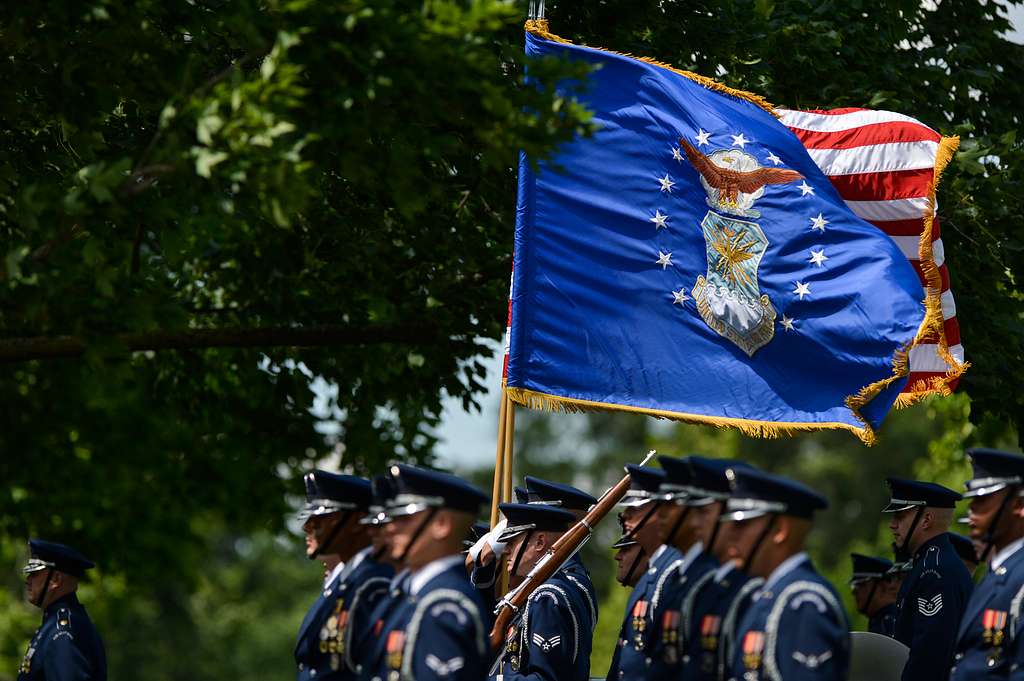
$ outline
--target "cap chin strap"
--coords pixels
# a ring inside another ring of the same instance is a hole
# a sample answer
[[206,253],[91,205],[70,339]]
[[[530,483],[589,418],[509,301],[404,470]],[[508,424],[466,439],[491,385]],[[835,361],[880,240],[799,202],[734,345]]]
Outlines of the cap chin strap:
[[308,559],[313,560],[319,557],[328,549],[335,539],[342,528],[347,522],[352,511],[345,510],[329,533],[325,541],[323,542],[318,541],[316,550],[312,554],[308,555]]
[[753,560],[762,544],[774,527],[777,516],[777,514],[770,514],[770,521],[762,531],[758,537],[747,557],[744,563],[744,569],[749,575],[753,562]]
[[52,576],[55,568],[48,566],[45,579],[43,589],[38,599],[30,601],[34,605],[45,611],[45,605],[46,597],[48,593]]
[[630,586],[633,574],[639,564],[640,560],[646,553],[642,546],[640,546],[636,556],[634,557],[626,574],[623,579],[623,586]]
[[721,523],[719,521],[726,504],[726,501],[719,501],[719,511],[718,516],[712,524],[712,531],[707,544],[706,551],[709,555],[714,555],[713,552],[714,545],[718,535]]
[[436,507],[431,507],[429,511],[424,517],[422,521],[416,528],[405,548],[399,557],[394,560],[397,564],[403,564],[408,554],[429,522],[434,518],[438,510]]
[[1010,500],[1016,497],[1019,490],[1017,485],[1007,487],[1007,493],[1004,497],[984,536],[985,546],[981,553],[977,556],[979,564],[986,562],[987,558],[994,546],[995,533],[1002,516]]
[[633,539],[638,531],[650,518],[657,509],[659,504],[656,502],[651,502],[651,507],[642,517],[638,523],[634,526],[632,530],[628,530],[622,538],[623,539]]
[[524,554],[530,538],[534,531],[535,530],[527,530],[523,539],[519,546],[510,571],[510,576],[514,576]]
[[[868,596],[867,600],[865,604],[865,613],[871,613],[871,606],[879,583],[879,579],[873,579],[871,589]],[[870,618],[873,615],[866,615]]]
[[902,544],[899,546],[894,545],[894,555],[896,564],[904,564],[912,560],[913,556],[910,551],[909,545],[912,537],[924,513],[926,506],[918,506],[913,520]]
[[667,536],[664,543],[671,546],[675,546],[674,541],[678,531],[690,510],[690,506],[685,506],[682,513],[679,516],[672,529]]

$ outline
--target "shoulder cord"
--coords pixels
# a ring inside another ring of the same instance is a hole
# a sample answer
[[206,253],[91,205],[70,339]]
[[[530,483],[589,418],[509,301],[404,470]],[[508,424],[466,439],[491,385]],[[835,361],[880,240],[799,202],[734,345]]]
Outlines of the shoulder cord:
[[740,589],[735,596],[723,618],[720,628],[719,662],[718,666],[719,678],[726,679],[726,669],[731,663],[732,632],[737,624],[740,608],[745,599],[764,584],[764,579],[756,577],[748,580]]
[[416,679],[412,668],[415,645],[424,615],[429,607],[440,601],[447,600],[453,601],[464,608],[468,613],[474,627],[475,641],[478,652],[481,656],[486,655],[486,647],[482,622],[478,608],[465,594],[453,589],[437,589],[426,595],[418,604],[407,628],[401,668],[401,678],[409,680]]
[[[841,612],[839,604],[831,591],[819,583],[810,581],[799,581],[791,584],[783,590],[772,607],[765,628],[765,641],[764,670],[765,678],[774,681],[782,681],[782,677],[775,655],[780,621],[783,613],[791,598],[799,592],[810,592],[820,597],[826,604],[832,608],[834,614]],[[838,616],[837,621],[842,622],[843,618]]]

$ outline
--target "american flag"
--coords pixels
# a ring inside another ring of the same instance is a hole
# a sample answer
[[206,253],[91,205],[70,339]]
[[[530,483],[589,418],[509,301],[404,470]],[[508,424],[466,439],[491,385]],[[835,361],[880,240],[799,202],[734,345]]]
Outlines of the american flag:
[[954,389],[966,365],[940,230],[935,192],[942,161],[955,149],[955,140],[943,137],[914,118],[893,112],[855,108],[822,111],[777,110],[782,122],[793,131],[854,213],[883,231],[896,242],[915,268],[926,291],[940,300],[943,323],[911,349],[909,359],[910,376],[899,402],[910,403],[918,396],[934,392],[945,394]]
[[[916,119],[899,113],[859,108],[826,110],[776,110],[780,119],[796,135],[854,213],[883,231],[897,243],[917,272],[926,291],[937,291],[943,319],[942,325],[915,345],[909,353],[909,379],[897,404],[911,404],[916,398],[932,393],[947,394],[956,387],[960,375],[966,367],[948,268],[945,261],[935,197],[940,149],[953,143]],[[507,373],[510,328],[506,328],[503,378]],[[927,231],[930,248],[922,252],[922,237]],[[511,299],[507,324],[511,328]]]

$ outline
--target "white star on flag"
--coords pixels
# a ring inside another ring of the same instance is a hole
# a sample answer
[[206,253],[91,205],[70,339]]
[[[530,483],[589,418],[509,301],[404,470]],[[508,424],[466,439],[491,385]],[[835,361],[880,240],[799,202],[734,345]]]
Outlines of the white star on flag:
[[659,255],[656,264],[661,265],[664,271],[667,267],[667,266],[671,265],[671,252],[665,253],[659,250]]
[[677,146],[672,148],[672,153],[674,160],[682,162],[683,158],[682,153],[681,155],[680,150]]
[[732,144],[733,146],[737,146],[741,148],[745,148],[745,144],[750,141],[745,138],[741,132],[739,135],[730,135],[733,141]]
[[690,300],[690,297],[685,293],[685,288],[681,288],[680,290],[676,291],[672,291],[673,299],[674,297],[673,304],[677,304],[684,305],[686,301]]
[[784,314],[780,322],[780,323],[784,328],[787,332],[794,330],[794,320]]
[[828,220],[824,218],[822,213],[818,212],[820,213],[815,217],[810,219],[812,223],[811,230],[817,230],[824,233],[826,225],[829,224]]
[[801,196],[805,196],[809,194],[814,196],[814,188],[807,184],[806,181],[802,181],[798,187],[802,192]]
[[671,193],[671,190],[675,183],[669,178],[667,173],[664,178],[659,178],[659,182],[661,183],[661,191]]
[[710,133],[703,130],[704,129],[699,129],[698,133],[696,136],[696,141],[698,146],[707,145],[710,135]]
[[811,250],[811,256],[809,261],[819,267],[819,268],[823,266],[823,262],[829,259],[824,253],[823,249],[817,251]]
[[773,165],[777,166],[782,163],[781,158],[777,156],[774,152],[770,152],[767,157],[767,160],[773,163]]
[[792,293],[799,296],[802,301],[805,295],[810,295],[809,285],[798,281],[795,288]]
[[656,210],[656,214],[649,220],[654,223],[657,229],[667,228],[666,221],[669,216],[661,214],[660,210]]

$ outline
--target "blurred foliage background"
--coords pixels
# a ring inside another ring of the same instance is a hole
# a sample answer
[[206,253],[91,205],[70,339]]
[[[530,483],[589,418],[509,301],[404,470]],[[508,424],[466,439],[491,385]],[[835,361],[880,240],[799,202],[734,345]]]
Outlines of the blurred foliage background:
[[[486,379],[483,359],[504,330],[518,152],[541,158],[562,141],[589,131],[587,113],[552,85],[585,75],[569,64],[525,60],[521,47],[525,4],[490,0],[87,0],[47,0],[0,4],[0,53],[6,59],[0,110],[0,480],[0,681],[12,679],[39,614],[23,602],[17,570],[29,534],[75,543],[103,566],[83,592],[107,642],[112,679],[188,681],[240,676],[260,681],[290,676],[293,635],[320,582],[319,568],[305,561],[289,520],[300,473],[315,465],[366,473],[393,458],[433,462],[443,398],[475,408]],[[956,395],[891,415],[872,450],[840,432],[773,441],[619,415],[519,415],[517,470],[601,491],[650,446],[671,454],[736,455],[811,483],[833,499],[814,536],[813,555],[837,585],[846,581],[849,550],[886,552],[888,540],[879,520],[886,474],[926,477],[958,487],[966,474],[965,445],[1016,446],[1024,409],[1024,388],[1015,376],[1023,355],[1021,113],[1024,109],[1024,49],[1007,39],[1009,2],[886,0],[606,0],[547,4],[553,31],[578,42],[655,57],[800,109],[864,106],[905,112],[964,140],[938,194],[943,237],[971,368]],[[610,524],[585,549],[604,602],[594,656],[595,676],[606,669],[626,592],[611,583]],[[486,484],[491,471],[464,471]],[[522,87],[526,67],[537,87]]]

